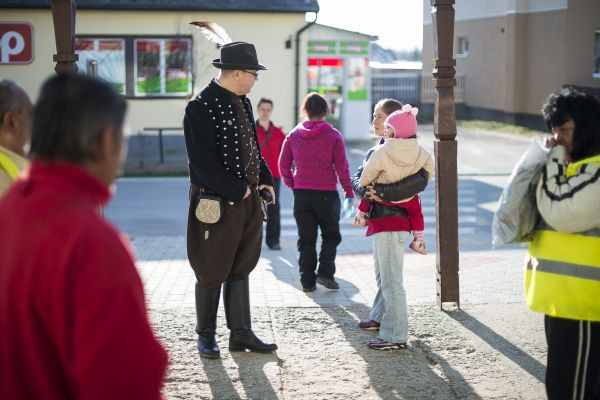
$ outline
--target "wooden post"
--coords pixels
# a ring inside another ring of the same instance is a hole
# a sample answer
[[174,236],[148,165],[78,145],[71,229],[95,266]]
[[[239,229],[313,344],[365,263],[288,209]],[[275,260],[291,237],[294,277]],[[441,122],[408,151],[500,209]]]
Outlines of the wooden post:
[[437,293],[436,302],[442,309],[443,303],[452,302],[460,308],[459,291],[458,213],[457,168],[457,159],[456,124],[454,104],[455,68],[456,63],[453,57],[454,23],[454,0],[431,0],[435,58],[433,62],[433,85],[436,90],[436,96],[434,116],[434,134],[436,138],[434,145],[436,176],[436,225],[437,255],[436,259],[437,275]]
[[77,72],[78,69],[76,63],[78,56],[74,51],[75,23],[76,15],[75,0],[52,0],[51,5],[54,26],[56,46],[57,53],[53,56],[53,60],[56,64],[55,71],[59,73]]

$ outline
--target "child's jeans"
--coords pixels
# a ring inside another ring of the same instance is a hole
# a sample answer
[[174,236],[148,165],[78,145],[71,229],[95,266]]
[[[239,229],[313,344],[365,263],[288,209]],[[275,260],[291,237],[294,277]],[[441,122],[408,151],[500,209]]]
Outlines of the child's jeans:
[[[420,197],[417,194],[410,199],[406,201],[402,202],[384,202],[383,204],[394,206],[401,207],[407,210],[409,222],[411,227],[411,231],[423,232],[424,228],[424,221],[422,212],[421,201]],[[364,199],[359,202],[358,210],[365,213],[369,212],[371,201]]]
[[374,268],[378,290],[370,313],[369,318],[381,323],[378,337],[393,343],[406,343],[408,338],[408,323],[406,295],[403,285],[403,261],[405,242],[410,234],[405,231],[397,231],[395,232],[380,232],[373,235]]

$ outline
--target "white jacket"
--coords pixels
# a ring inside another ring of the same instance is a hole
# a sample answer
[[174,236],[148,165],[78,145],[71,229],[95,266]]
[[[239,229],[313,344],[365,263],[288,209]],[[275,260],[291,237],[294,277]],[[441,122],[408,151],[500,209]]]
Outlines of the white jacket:
[[545,167],[538,183],[536,194],[537,207],[544,221],[558,232],[573,233],[582,232],[600,227],[600,164],[596,163],[585,164],[577,174],[567,179],[565,173],[567,166],[567,154],[564,146],[555,146],[549,153]]
[[434,170],[432,158],[430,154],[418,144],[417,139],[402,139],[388,138],[383,144],[378,145],[367,161],[360,178],[360,185],[365,186],[374,183],[393,183],[401,180],[406,177],[415,173],[423,168],[429,173],[429,179],[433,177]]

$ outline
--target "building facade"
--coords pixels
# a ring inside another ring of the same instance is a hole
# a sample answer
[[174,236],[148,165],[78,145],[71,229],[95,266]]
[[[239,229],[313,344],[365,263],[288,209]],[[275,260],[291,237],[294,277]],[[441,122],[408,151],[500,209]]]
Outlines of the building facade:
[[[247,41],[255,44],[260,62],[268,66],[269,71],[263,71],[250,96],[255,105],[260,97],[266,97],[275,101],[274,121],[288,131],[296,124],[295,53],[295,38],[299,30],[306,25],[305,12],[319,12],[318,0],[217,1],[161,0],[146,1],[124,0],[77,0],[76,31],[76,51],[79,55],[78,68],[108,80],[127,97],[129,107],[128,122],[129,131],[135,133],[149,127],[180,127],[186,103],[191,96],[205,86],[218,72],[210,63],[220,55],[216,45],[207,41],[198,29],[188,24],[193,21],[206,19],[214,21],[224,27],[233,40]],[[34,101],[42,83],[54,71],[53,55],[56,51],[52,18],[49,0],[0,0],[0,78],[14,80],[24,87]],[[301,78],[306,76],[306,68],[302,62]],[[302,97],[306,92],[300,92],[297,97]],[[303,47],[306,39],[301,37]]]
[[[543,102],[551,92],[565,85],[583,87],[593,92],[600,91],[600,2],[592,0],[457,0],[455,6],[455,17],[454,48],[457,74],[464,75],[465,116],[471,118],[490,119],[543,128],[540,110]],[[430,0],[423,0],[424,29],[423,50],[422,57],[425,75],[430,75],[432,69],[430,60],[434,58]]]

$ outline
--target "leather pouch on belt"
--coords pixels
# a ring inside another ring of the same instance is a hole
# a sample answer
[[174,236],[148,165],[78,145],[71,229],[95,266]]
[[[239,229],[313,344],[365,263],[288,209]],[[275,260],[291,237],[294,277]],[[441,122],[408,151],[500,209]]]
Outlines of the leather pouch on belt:
[[223,215],[223,203],[221,197],[214,195],[208,194],[202,191],[199,195],[199,200],[195,212],[196,217],[200,222],[208,224],[214,224],[220,221]]

